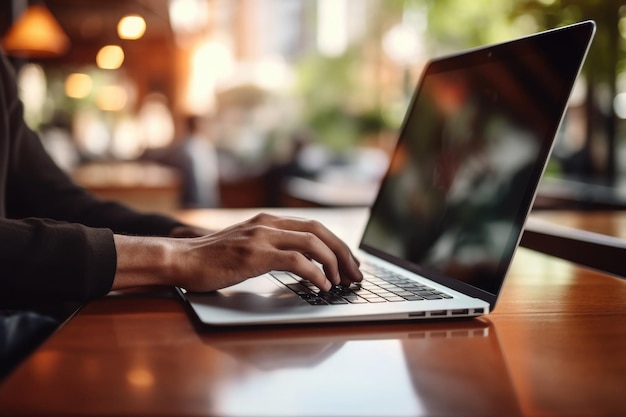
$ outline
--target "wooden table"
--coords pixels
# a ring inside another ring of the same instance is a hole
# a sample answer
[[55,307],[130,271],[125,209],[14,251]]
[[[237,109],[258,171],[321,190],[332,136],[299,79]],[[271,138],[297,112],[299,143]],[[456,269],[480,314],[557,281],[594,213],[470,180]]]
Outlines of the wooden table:
[[[500,301],[493,313],[478,320],[462,321],[344,325],[228,330],[201,329],[194,327],[182,305],[169,289],[156,289],[149,292],[117,294],[90,303],[58,331],[0,386],[0,415],[114,416],[283,415],[413,416],[418,415],[455,416],[626,416],[626,281],[522,248],[518,249]],[[288,213],[321,219],[354,245],[367,213],[362,209],[305,209]],[[544,217],[596,231],[626,236],[626,214],[548,213]],[[180,213],[185,220],[211,227],[220,227],[250,216],[254,210],[212,210]]]

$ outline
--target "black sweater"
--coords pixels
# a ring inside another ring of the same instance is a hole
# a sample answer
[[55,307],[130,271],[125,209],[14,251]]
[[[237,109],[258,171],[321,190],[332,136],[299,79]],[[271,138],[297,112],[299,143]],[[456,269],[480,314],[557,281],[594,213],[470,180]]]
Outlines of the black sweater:
[[116,203],[100,201],[75,184],[55,165],[42,146],[39,137],[24,124],[22,105],[17,96],[15,77],[6,58],[0,50],[0,309],[24,303],[82,301],[105,295],[111,289],[117,260],[113,237],[114,233],[141,235],[166,235],[179,223],[165,216],[140,214]]

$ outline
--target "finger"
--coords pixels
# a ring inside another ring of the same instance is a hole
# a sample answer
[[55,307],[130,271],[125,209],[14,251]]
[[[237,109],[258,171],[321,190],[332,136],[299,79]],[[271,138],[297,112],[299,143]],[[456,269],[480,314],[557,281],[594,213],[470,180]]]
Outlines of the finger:
[[303,254],[297,251],[286,251],[282,250],[275,253],[275,269],[293,272],[300,277],[311,282],[323,291],[329,291],[333,285],[319,267],[312,262]]
[[318,237],[326,246],[330,248],[337,258],[340,272],[343,278],[352,281],[362,281],[362,274],[359,268],[360,263],[353,254],[346,244],[333,233],[319,222],[312,220],[285,217],[279,218],[275,218],[271,219],[273,226],[286,230],[290,230],[311,233]]
[[340,275],[344,280],[353,281],[360,281],[364,278],[359,268],[359,262],[347,245],[332,232],[320,223],[314,220],[300,220],[292,219],[296,222],[291,226],[300,231],[306,231],[315,235],[327,246],[331,249],[337,258]]
[[336,255],[321,239],[314,234],[309,232],[298,232],[278,230],[268,238],[273,246],[281,250],[296,251],[301,253],[308,259],[313,259],[322,265],[326,276],[331,283],[338,285],[341,281],[338,262]]

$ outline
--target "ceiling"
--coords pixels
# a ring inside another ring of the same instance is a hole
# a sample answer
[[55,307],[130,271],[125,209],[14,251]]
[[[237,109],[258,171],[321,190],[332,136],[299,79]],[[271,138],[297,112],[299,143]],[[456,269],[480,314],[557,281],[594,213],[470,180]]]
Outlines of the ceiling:
[[[44,3],[54,16],[70,39],[71,45],[70,50],[61,57],[41,60],[32,59],[48,66],[73,66],[90,65],[94,63],[94,58],[101,47],[108,44],[121,44],[125,50],[136,56],[136,61],[144,61],[144,66],[149,67],[145,61],[157,59],[153,51],[158,48],[161,61],[172,58],[170,54],[173,38],[168,15],[168,0],[45,0]],[[128,41],[120,40],[117,34],[117,24],[122,17],[129,14],[139,14],[146,20],[146,31],[143,37],[137,41]],[[14,0],[14,4],[21,4],[22,0]],[[136,62],[135,65],[142,66],[142,62]]]
[[117,24],[121,17],[128,14],[138,14],[145,18],[147,24],[146,37],[157,37],[170,36],[171,32],[168,17],[168,0],[46,0],[45,4],[55,16],[72,41],[74,45],[112,40],[117,39],[116,30]]

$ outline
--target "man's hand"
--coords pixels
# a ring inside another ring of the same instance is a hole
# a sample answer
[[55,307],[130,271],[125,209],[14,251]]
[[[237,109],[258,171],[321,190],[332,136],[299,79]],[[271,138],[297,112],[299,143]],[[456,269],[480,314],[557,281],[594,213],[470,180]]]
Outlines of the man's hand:
[[251,219],[220,231],[202,237],[173,239],[163,238],[141,238],[115,235],[115,239],[118,252],[118,267],[113,289],[142,285],[177,285],[192,291],[211,291],[230,286],[272,270],[292,271],[327,292],[333,285],[347,285],[355,281],[361,281],[362,275],[358,268],[358,262],[346,245],[330,231],[317,221],[260,214]]

